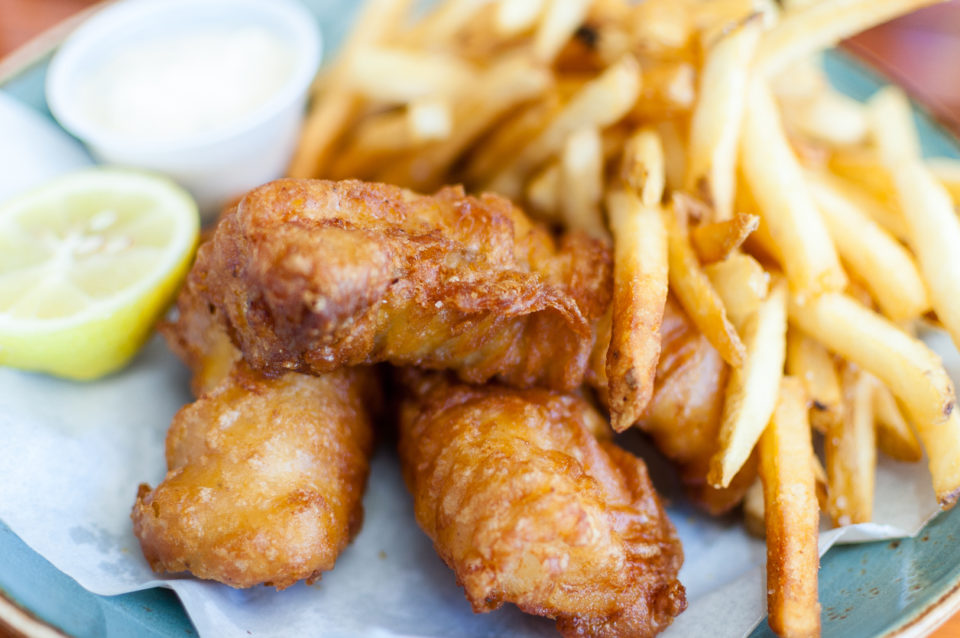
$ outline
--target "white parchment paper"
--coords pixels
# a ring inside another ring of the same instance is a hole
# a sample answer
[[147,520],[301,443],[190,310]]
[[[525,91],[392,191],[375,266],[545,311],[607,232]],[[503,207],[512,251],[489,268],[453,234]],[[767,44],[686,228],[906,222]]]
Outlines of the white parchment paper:
[[39,185],[45,180],[69,170],[86,166],[91,163],[91,159],[81,145],[54,126],[45,118],[17,100],[0,91],[0,139],[2,143],[0,150],[0,202]]
[[[164,477],[163,440],[173,413],[190,398],[185,370],[158,337],[153,339],[126,370],[94,383],[75,383],[0,367],[0,518],[28,545],[91,592],[109,595],[162,585],[176,591],[201,636],[465,636],[555,636],[552,622],[522,614],[510,606],[489,614],[474,616],[450,572],[414,522],[411,499],[403,486],[394,451],[384,444],[375,458],[365,503],[366,515],[363,530],[338,561],[337,567],[312,586],[300,584],[281,592],[262,587],[243,591],[186,577],[160,579],[147,567],[132,532],[129,513],[139,482],[155,485]],[[764,616],[763,543],[746,535],[738,517],[709,518],[684,502],[671,469],[634,433],[627,433],[620,442],[647,458],[656,483],[670,503],[669,511],[683,542],[686,560],[680,576],[688,591],[689,608],[666,633],[668,637],[709,635],[736,638],[750,631]],[[821,553],[836,542],[855,542],[913,535],[935,513],[936,507],[925,464],[901,464],[882,457],[878,471],[875,523],[828,531],[821,536]],[[952,376],[957,380],[960,360],[945,334],[931,333],[927,341],[944,356]],[[85,161],[72,155],[60,168],[42,170],[56,172]],[[3,153],[19,152],[8,144]]]

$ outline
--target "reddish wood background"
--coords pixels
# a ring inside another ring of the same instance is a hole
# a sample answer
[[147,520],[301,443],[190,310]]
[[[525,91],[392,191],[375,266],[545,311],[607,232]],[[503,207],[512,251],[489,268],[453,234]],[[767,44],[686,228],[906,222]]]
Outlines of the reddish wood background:
[[[906,86],[916,98],[926,104],[940,120],[960,132],[960,0],[953,1],[927,8],[862,34],[845,45],[850,49]],[[0,0],[0,59],[51,26],[92,4],[95,0]],[[960,613],[931,635],[935,638],[960,638]]]
[[49,27],[70,16],[85,7],[94,4],[94,0],[0,0],[0,58]]

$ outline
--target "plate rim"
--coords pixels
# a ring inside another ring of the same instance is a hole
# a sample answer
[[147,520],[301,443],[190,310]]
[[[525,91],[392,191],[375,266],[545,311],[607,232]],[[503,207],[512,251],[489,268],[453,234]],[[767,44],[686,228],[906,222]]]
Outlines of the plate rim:
[[960,576],[959,574],[947,592],[923,608],[910,618],[906,618],[904,623],[886,633],[883,638],[919,638],[927,636],[940,627],[960,611]]
[[26,638],[71,638],[66,633],[40,618],[32,612],[8,597],[5,592],[0,588],[0,634],[17,637],[22,636]]

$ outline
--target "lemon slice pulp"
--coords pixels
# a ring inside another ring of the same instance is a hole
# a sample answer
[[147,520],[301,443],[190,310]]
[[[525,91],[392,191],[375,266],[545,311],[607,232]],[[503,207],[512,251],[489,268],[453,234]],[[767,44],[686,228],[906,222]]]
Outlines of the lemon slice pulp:
[[95,168],[72,173],[0,206],[0,364],[82,380],[100,377],[124,366],[144,342],[158,316],[168,304],[188,268],[198,238],[199,218],[195,203],[184,190],[164,178],[127,170]]

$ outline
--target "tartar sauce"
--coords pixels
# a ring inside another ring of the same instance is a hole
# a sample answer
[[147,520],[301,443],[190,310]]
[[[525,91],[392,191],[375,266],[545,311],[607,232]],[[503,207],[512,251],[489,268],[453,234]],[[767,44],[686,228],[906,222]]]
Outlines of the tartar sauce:
[[215,132],[226,128],[265,105],[290,77],[296,63],[294,50],[276,34],[265,28],[254,26],[219,28],[190,31],[176,36],[144,40],[130,45],[92,71],[88,82],[82,87],[80,97],[89,118],[110,130],[145,141],[176,139]]

